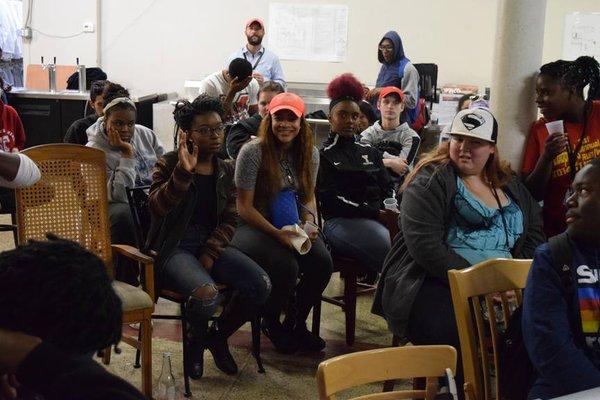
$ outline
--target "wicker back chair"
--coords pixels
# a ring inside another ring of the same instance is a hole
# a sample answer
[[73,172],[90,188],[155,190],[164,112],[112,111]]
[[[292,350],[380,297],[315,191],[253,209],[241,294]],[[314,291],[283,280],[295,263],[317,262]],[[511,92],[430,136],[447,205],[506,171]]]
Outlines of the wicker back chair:
[[[102,259],[110,276],[114,277],[113,253],[120,253],[143,264],[143,289],[113,280],[113,288],[122,301],[123,307],[123,323],[140,323],[140,338],[123,337],[123,341],[142,351],[142,390],[146,396],[151,397],[152,378],[151,357],[151,315],[154,309],[153,260],[132,247],[123,245],[111,245],[108,219],[106,159],[103,151],[78,145],[68,144],[49,144],[30,148],[24,151],[38,166],[41,172],[41,179],[33,186],[16,190],[16,208],[19,243],[25,243],[28,239],[45,240],[48,233],[76,242]],[[110,348],[104,352],[104,360],[107,364],[110,359]]]

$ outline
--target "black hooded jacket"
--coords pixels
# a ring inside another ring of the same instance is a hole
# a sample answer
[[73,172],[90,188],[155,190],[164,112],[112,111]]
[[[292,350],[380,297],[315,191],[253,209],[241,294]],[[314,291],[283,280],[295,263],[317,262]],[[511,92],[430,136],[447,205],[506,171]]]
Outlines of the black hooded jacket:
[[[419,74],[415,67],[405,55],[402,40],[396,31],[389,31],[384,35],[379,44],[380,46],[384,39],[388,39],[394,44],[394,56],[391,63],[386,63],[382,53],[378,48],[378,61],[382,64],[376,82],[376,87],[394,86],[399,88],[404,92],[405,96],[404,103],[408,109],[412,109],[416,107],[418,99]],[[400,65],[403,63],[407,64],[403,67],[402,75],[400,75]]]

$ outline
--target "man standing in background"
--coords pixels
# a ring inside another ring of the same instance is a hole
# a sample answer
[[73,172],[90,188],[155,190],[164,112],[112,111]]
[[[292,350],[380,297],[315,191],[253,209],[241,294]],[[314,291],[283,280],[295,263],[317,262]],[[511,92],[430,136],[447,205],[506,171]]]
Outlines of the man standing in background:
[[246,22],[245,34],[248,43],[229,57],[227,65],[235,58],[243,58],[251,63],[253,70],[253,76],[258,82],[262,86],[264,82],[271,81],[275,81],[285,88],[286,84],[283,72],[278,56],[271,51],[262,46],[262,41],[265,34],[264,22],[256,17]]

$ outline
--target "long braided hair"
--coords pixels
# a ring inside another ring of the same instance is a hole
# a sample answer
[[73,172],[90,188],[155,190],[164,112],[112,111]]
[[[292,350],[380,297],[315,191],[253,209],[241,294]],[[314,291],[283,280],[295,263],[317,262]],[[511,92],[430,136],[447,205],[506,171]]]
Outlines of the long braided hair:
[[[562,86],[566,88],[571,88],[586,101],[586,112],[591,106],[592,101],[600,99],[600,65],[597,60],[589,56],[582,56],[573,61],[559,60],[545,64],[540,69],[540,74],[550,78],[554,80]],[[584,88],[589,85],[587,97],[584,96]]]

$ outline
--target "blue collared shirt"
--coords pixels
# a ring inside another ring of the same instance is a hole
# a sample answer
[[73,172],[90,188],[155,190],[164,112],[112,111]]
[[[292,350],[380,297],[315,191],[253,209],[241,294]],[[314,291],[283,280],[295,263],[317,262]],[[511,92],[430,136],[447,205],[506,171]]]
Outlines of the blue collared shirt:
[[259,51],[253,54],[244,46],[229,57],[225,67],[227,69],[230,62],[235,58],[244,58],[252,64],[254,73],[255,71],[263,75],[265,81],[271,80],[280,83],[285,88],[286,84],[285,79],[279,58],[276,54],[262,46]]

